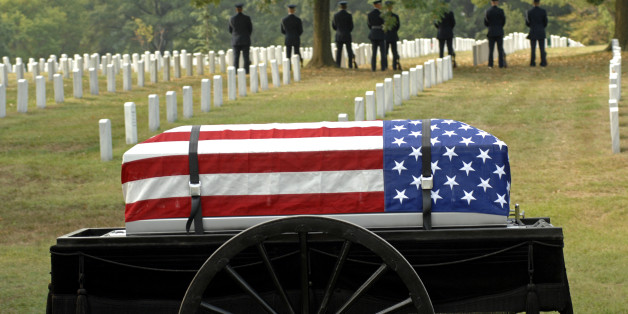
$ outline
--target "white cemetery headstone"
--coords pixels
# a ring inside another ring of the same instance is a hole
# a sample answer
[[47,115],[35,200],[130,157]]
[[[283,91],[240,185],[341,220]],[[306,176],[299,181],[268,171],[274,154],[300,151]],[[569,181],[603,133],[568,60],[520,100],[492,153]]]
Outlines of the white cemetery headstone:
[[83,95],[82,78],[80,75],[80,71],[76,68],[73,72],[73,94],[74,98],[79,99],[81,99]]
[[212,74],[216,72],[215,63],[216,56],[214,51],[209,51],[208,56],[209,74]]
[[366,119],[367,121],[376,120],[376,116],[377,112],[375,101],[375,96],[373,91],[367,91],[365,94],[366,103],[365,105],[366,115]]
[[131,91],[132,89],[132,75],[131,64],[127,63],[126,63],[122,65],[123,79],[123,90],[126,91]]
[[409,92],[409,72],[407,71],[403,71],[401,76],[402,80],[402,99],[404,100],[408,100],[409,98],[410,93]]
[[376,98],[376,104],[377,114],[381,119],[385,118],[385,88],[383,83],[377,83],[376,86],[376,92],[375,90]]
[[365,117],[365,115],[364,98],[360,97],[356,97],[354,101],[355,101],[355,105],[354,110],[355,121],[364,121]]
[[0,118],[2,118],[6,117],[6,88],[4,84],[0,84]]
[[139,60],[141,61],[138,61],[137,82],[138,87],[144,87],[145,85],[145,63],[143,60]]
[[292,62],[293,78],[295,82],[299,82],[300,80],[301,75],[300,74],[301,64],[299,55],[295,54],[292,57]]
[[402,101],[402,80],[401,75],[397,74],[396,73],[393,77],[393,88],[394,86],[393,93],[393,104],[396,106],[401,105]]
[[165,55],[164,57],[163,55],[163,68],[162,66],[163,74],[163,80],[167,82],[171,81],[170,76],[170,57],[169,55]]
[[19,62],[20,63],[16,63],[15,68],[16,79],[19,80],[24,79],[24,77],[25,67],[23,63]]
[[260,63],[258,66],[258,71],[260,80],[261,90],[264,91],[268,90],[268,78],[266,64],[264,63]]
[[18,86],[17,93],[17,112],[22,113],[26,113],[28,110],[28,81],[24,79],[23,79],[18,80],[17,88]]
[[278,67],[278,64],[276,60],[271,60],[271,71],[273,86],[275,87],[279,87],[280,85],[280,79]]
[[338,114],[338,121],[341,122],[347,122],[348,120],[348,115],[345,113],[342,113]]
[[208,79],[202,79],[201,82],[201,111],[204,112],[208,112],[210,111],[211,101],[211,81]]
[[429,60],[424,63],[424,83],[425,88],[431,88],[431,68]]
[[54,94],[55,102],[58,103],[63,103],[64,101],[64,94],[63,79],[62,75],[58,74],[53,75]]
[[226,71],[226,59],[225,52],[221,50],[218,53],[218,57],[220,68],[220,72],[223,73]]
[[609,99],[614,99],[618,100],[618,88],[616,84],[609,84]]
[[258,91],[258,83],[257,66],[255,65],[250,65],[249,68],[250,85],[250,89],[251,93],[257,93]]
[[193,58],[192,54],[185,53],[186,63],[186,75],[189,76],[193,76],[193,65],[192,63],[193,61],[192,56]]
[[107,91],[110,92],[116,92],[116,85],[115,66],[112,64],[108,64],[107,67]]
[[148,119],[149,129],[152,133],[153,132],[157,131],[160,127],[159,103],[159,101],[158,95],[152,94],[148,96],[148,112],[149,110]]
[[222,76],[218,75],[214,75],[213,79],[214,83],[214,106],[217,107],[221,107],[223,100]]
[[35,80],[36,90],[36,104],[38,108],[43,109],[46,107],[46,81],[44,77],[42,76],[37,76]]
[[384,80],[385,96],[384,100],[385,102],[385,109],[388,113],[389,112],[393,111],[393,79],[391,78],[387,78]]
[[230,65],[227,69],[227,79],[228,99],[231,100],[235,100],[237,96],[237,89],[236,82],[237,80],[236,75],[236,71],[235,67],[231,66]]
[[243,68],[239,68],[238,70],[237,68],[237,79],[238,95],[242,97],[247,96],[246,74],[246,72]]
[[282,72],[283,70],[283,84],[286,85],[290,84],[290,60],[286,58],[284,58],[283,61]]
[[92,67],[88,69],[89,77],[90,93],[93,95],[98,95],[99,93],[98,77],[98,73],[96,69]]
[[167,117],[167,121],[171,123],[176,122],[178,117],[177,108],[177,99],[176,92],[174,91],[168,91],[166,94],[166,105]]
[[100,119],[99,122],[100,151],[101,161],[112,161],[112,143],[111,122],[109,119]]
[[443,64],[443,59],[439,58],[437,58],[436,61],[436,82],[437,84],[441,84],[443,81],[443,71],[444,73]]
[[149,63],[150,70],[149,68],[150,79],[151,83],[157,83],[158,81],[158,59],[151,57]]
[[193,90],[191,86],[184,86],[183,89],[183,114],[185,118],[191,118],[193,115]]
[[409,71],[410,75],[409,76],[409,88],[410,95],[415,96],[417,95],[417,73],[416,68],[410,68]]
[[196,53],[194,54],[196,61],[196,69],[197,75],[204,75],[204,59],[202,54],[200,53]]
[[619,119],[618,108],[619,107],[615,106],[610,108],[610,128],[612,148],[613,153],[620,153],[620,142],[619,123]]
[[8,71],[7,67],[3,64],[0,64],[0,84],[3,84],[6,88],[8,81]]
[[126,144],[136,144],[138,141],[137,131],[136,110],[136,106],[134,102],[127,102],[124,104],[125,120],[125,132]]
[[424,69],[422,65],[418,65],[416,66],[417,72],[417,94],[424,91]]
[[46,68],[48,76],[48,81],[52,81],[53,80],[53,76],[55,73],[55,61],[53,60],[46,62]]

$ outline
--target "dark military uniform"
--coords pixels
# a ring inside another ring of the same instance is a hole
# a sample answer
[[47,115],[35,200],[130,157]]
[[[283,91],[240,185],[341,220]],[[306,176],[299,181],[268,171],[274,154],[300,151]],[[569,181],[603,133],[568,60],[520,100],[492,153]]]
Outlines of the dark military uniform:
[[368,13],[367,20],[367,24],[370,30],[368,38],[369,38],[372,44],[372,52],[371,65],[372,71],[376,70],[377,49],[379,48],[380,52],[381,68],[382,71],[387,69],[387,59],[385,35],[383,28],[384,21],[381,15],[381,11],[376,8]]
[[438,22],[434,23],[435,27],[438,28],[438,32],[437,37],[439,41],[439,55],[442,59],[444,55],[444,48],[446,43],[449,55],[455,58],[455,53],[453,47],[453,37],[454,39],[453,29],[456,23],[453,11],[452,13],[451,11],[445,13],[443,17]]
[[349,68],[353,68],[353,63],[354,55],[352,49],[352,38],[351,33],[353,29],[353,22],[352,15],[344,9],[342,9],[334,14],[332,22],[332,27],[336,32],[335,39],[337,51],[336,52],[336,63],[338,67],[340,67],[342,52],[343,45],[345,45],[347,50]]
[[487,36],[489,41],[489,55],[488,66],[493,68],[493,53],[496,43],[498,48],[498,63],[500,68],[505,67],[504,51],[503,46],[504,27],[506,20],[506,18],[503,10],[496,6],[492,6],[486,13],[484,23],[488,28],[488,32]]
[[234,60],[233,64],[237,70],[239,67],[239,61],[240,53],[243,54],[245,72],[249,74],[249,69],[250,63],[249,54],[251,43],[250,35],[251,35],[253,29],[250,17],[240,12],[230,18],[229,25],[229,31],[232,35],[232,45],[234,52]]
[[294,14],[290,14],[283,18],[281,24],[281,32],[285,35],[285,39],[284,43],[286,47],[286,57],[290,60],[292,50],[294,50],[294,53],[299,55],[300,59],[302,59],[300,52],[300,35],[303,33],[302,20]]
[[526,25],[530,27],[530,31],[528,37],[530,41],[531,51],[531,57],[530,66],[536,66],[535,61],[536,57],[535,53],[537,40],[538,40],[541,57],[541,66],[546,66],[547,64],[545,46],[545,40],[546,36],[545,29],[548,23],[547,14],[545,10],[537,6],[534,7],[534,8],[528,11],[526,19]]
[[390,47],[393,57],[393,70],[397,70],[397,66],[399,63],[399,56],[397,48],[397,41],[399,41],[398,32],[400,25],[400,20],[398,15],[390,11],[385,13],[386,19],[393,19],[396,21],[392,24],[396,25],[390,29],[385,31],[385,38],[386,46],[385,50],[388,51]]

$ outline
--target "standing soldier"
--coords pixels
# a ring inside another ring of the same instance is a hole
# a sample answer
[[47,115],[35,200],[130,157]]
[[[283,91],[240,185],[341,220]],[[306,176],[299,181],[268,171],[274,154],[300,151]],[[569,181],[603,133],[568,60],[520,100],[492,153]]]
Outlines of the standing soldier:
[[243,4],[235,4],[237,14],[230,18],[229,25],[229,31],[232,35],[232,45],[234,52],[234,57],[233,64],[237,70],[239,67],[239,61],[240,53],[243,53],[244,64],[244,68],[247,74],[249,73],[249,69],[250,63],[249,54],[251,42],[250,36],[253,29],[250,17],[242,13],[243,9]]
[[444,53],[444,48],[446,43],[447,45],[448,54],[452,56],[453,67],[456,67],[455,56],[455,52],[453,48],[453,37],[454,39],[453,29],[456,23],[453,11],[448,11],[441,17],[440,21],[435,22],[434,25],[438,30],[437,37],[439,41],[439,57],[443,59]]
[[498,63],[500,68],[506,67],[503,45],[504,27],[506,20],[506,18],[503,10],[498,7],[499,1],[497,0],[492,0],[491,3],[492,7],[486,13],[484,23],[488,28],[488,32],[487,36],[489,41],[489,57],[488,66],[492,68],[493,66],[493,55],[495,44],[497,44],[498,50]]
[[533,3],[534,7],[527,12],[526,21],[526,25],[531,28],[528,37],[530,41],[531,51],[531,57],[530,66],[534,66],[536,65],[535,61],[536,57],[535,53],[537,40],[538,41],[540,50],[541,60],[540,66],[545,67],[547,64],[545,46],[545,40],[546,36],[545,29],[547,27],[548,21],[546,10],[539,8],[540,0],[534,0]]
[[294,14],[296,10],[296,5],[292,4],[288,4],[288,15],[282,19],[281,26],[281,32],[285,35],[286,57],[290,60],[292,49],[299,57],[301,62],[304,61],[300,53],[300,35],[303,33],[302,20]]
[[399,56],[397,48],[397,42],[399,39],[398,35],[398,31],[400,27],[400,23],[399,16],[392,12],[394,3],[393,1],[386,1],[385,4],[387,7],[387,11],[384,15],[385,25],[385,33],[386,51],[391,50],[393,56],[392,63],[393,70],[401,69],[399,62]]
[[380,52],[381,70],[384,71],[387,69],[387,62],[386,45],[384,29],[383,30],[384,21],[381,16],[382,0],[377,0],[373,2],[374,9],[368,13],[367,20],[367,24],[370,30],[369,36],[368,36],[371,41],[372,45],[372,52],[371,65],[372,71],[376,70],[377,49],[379,48]]
[[335,39],[337,51],[336,52],[336,60],[337,67],[340,67],[342,54],[343,45],[346,46],[348,58],[348,67],[352,69],[354,56],[352,49],[352,38],[351,33],[353,29],[353,24],[352,15],[346,11],[347,7],[347,1],[339,1],[340,10],[334,14],[332,22],[332,27],[336,32]]

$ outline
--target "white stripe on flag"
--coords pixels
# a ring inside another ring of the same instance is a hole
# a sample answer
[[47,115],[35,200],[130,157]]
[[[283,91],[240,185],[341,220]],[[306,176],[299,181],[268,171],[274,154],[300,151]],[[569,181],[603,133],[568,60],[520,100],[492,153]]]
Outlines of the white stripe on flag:
[[[383,127],[383,121],[362,121],[360,122],[350,121],[348,122],[320,122],[298,123],[280,123],[258,124],[244,124],[222,125],[202,125],[200,132],[209,131],[223,131],[227,130],[234,131],[259,130],[272,130],[270,129],[285,130],[312,129],[329,128],[345,128],[368,127]],[[193,126],[180,126],[163,132],[163,133],[176,132],[190,132],[192,127]]]
[[[255,195],[307,194],[328,193],[378,192],[384,191],[382,170],[355,170],[351,171],[296,172],[220,174],[200,174],[202,196]],[[151,199],[185,197],[190,196],[189,187],[189,175],[177,176],[159,177],[128,182],[122,185],[126,204]]]

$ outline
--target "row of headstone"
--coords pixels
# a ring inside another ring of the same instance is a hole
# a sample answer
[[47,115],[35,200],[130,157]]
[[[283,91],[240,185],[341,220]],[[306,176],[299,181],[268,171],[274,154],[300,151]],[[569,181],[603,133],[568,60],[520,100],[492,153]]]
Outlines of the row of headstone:
[[[400,74],[396,74],[391,78],[386,78],[383,83],[377,83],[375,87],[375,91],[367,91],[364,97],[356,97],[354,100],[354,115],[355,121],[372,120],[379,118],[384,119],[387,112],[393,111],[394,107],[402,105],[403,101],[409,100],[411,96],[416,96],[423,92],[425,88],[429,88],[447,81],[453,78],[453,64],[451,56],[447,56],[444,58],[439,58],[426,61],[423,65],[417,65]],[[348,116],[345,112],[338,115],[338,121],[347,121]]]
[[610,128],[612,151],[614,153],[620,153],[619,121],[619,108],[618,104],[621,99],[621,54],[621,48],[618,39],[613,39],[611,44],[613,56],[609,65],[609,101],[610,123]]
[[[417,38],[413,40],[404,40],[396,42],[397,48],[400,58],[413,58],[425,56],[431,54],[439,53],[439,46],[437,38]],[[355,56],[355,61],[358,66],[370,64],[372,55],[372,44],[368,43],[352,43],[352,50]],[[456,37],[454,41],[454,51],[471,51],[476,41],[473,39]],[[341,56],[341,67],[348,67],[347,61],[348,57],[346,46],[343,46],[343,50]],[[332,43],[332,55],[335,60],[337,48],[336,43]],[[387,58],[392,60],[392,53],[391,47],[387,53]]]
[[[527,34],[516,32],[505,36],[503,42],[504,51],[506,55],[511,54],[519,50],[530,49],[530,42],[527,38]],[[473,60],[474,67],[488,62],[489,52],[489,47],[488,40],[484,39],[476,41],[472,46]],[[546,48],[550,42],[551,47],[584,47],[581,43],[572,40],[565,37],[551,35],[549,39],[545,39]],[[493,54],[495,59],[498,54],[497,47],[496,45]]]
[[[267,65],[263,64],[250,65],[249,72],[249,84],[247,90],[247,82],[246,71],[241,68],[236,70],[233,66],[227,67],[227,87],[229,100],[234,100],[238,97],[246,97],[248,92],[252,93],[268,90],[269,85]],[[136,105],[132,101],[124,104],[125,120],[125,132],[126,144],[136,144],[138,140],[137,135]],[[108,161],[112,159],[111,121],[107,119],[102,119],[98,122],[100,126],[101,160]],[[300,81],[300,70],[301,64],[298,54],[289,59],[284,58],[282,63],[283,84],[287,85],[292,81],[296,82]],[[151,132],[157,131],[160,127],[159,96],[151,93],[148,97],[148,127]],[[202,112],[210,112],[212,97],[212,81],[208,79],[201,79],[200,106]],[[175,91],[168,91],[165,96],[166,100],[166,119],[170,124],[178,121],[178,114],[177,95]],[[194,113],[193,91],[191,86],[182,87],[183,111],[184,118],[192,118]],[[223,103],[223,84],[221,75],[213,75],[213,107],[221,107]],[[274,87],[281,86],[278,62],[271,59],[271,72]]]

